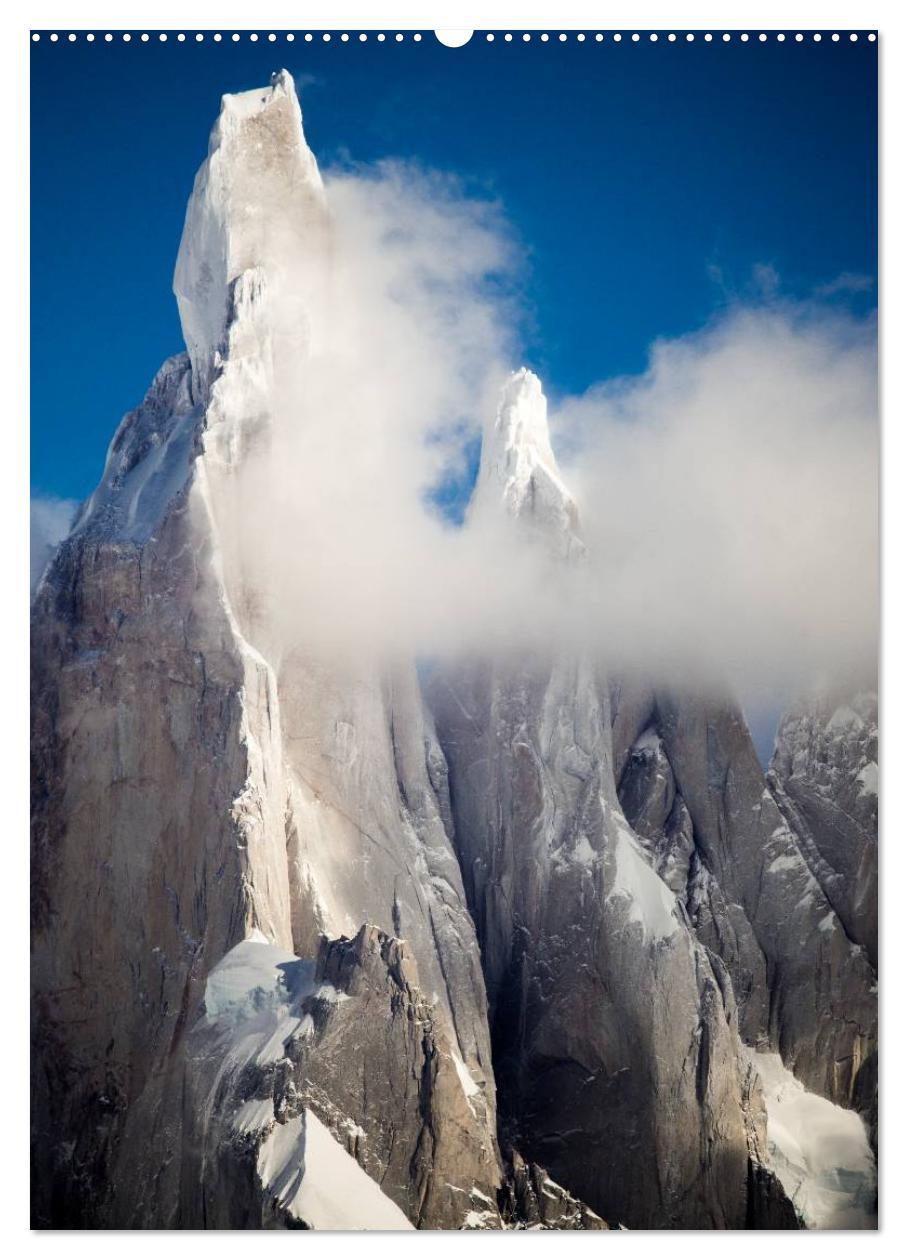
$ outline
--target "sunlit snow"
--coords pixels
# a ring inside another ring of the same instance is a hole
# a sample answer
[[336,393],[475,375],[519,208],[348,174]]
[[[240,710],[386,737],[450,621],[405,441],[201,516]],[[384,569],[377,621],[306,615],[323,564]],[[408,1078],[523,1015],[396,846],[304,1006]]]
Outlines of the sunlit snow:
[[315,1230],[411,1230],[413,1226],[401,1210],[362,1169],[310,1110],[284,1124],[277,1124],[262,1145],[258,1159],[258,1174],[282,1207],[299,1220]]

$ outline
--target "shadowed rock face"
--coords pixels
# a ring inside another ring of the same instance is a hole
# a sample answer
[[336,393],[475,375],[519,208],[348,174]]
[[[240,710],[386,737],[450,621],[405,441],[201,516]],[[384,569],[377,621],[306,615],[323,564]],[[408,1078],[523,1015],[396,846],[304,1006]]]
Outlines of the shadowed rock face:
[[732,989],[720,960],[696,942],[671,890],[653,870],[618,808],[611,779],[607,695],[583,669],[470,671],[434,684],[433,705],[450,772],[453,814],[467,890],[479,933],[489,994],[502,1129],[511,1141],[604,1216],[633,1227],[744,1227],[748,1209],[748,1117],[739,1062]]
[[289,944],[281,925],[287,906],[287,880],[265,839],[264,827],[282,825],[282,802],[263,790],[257,818],[242,819],[230,808],[256,774],[241,733],[247,714],[263,703],[268,681],[237,652],[207,571],[205,549],[194,539],[184,498],[155,539],[144,546],[82,533],[66,541],[35,603],[33,623],[33,1092],[35,1217],[38,1224],[91,1225],[117,1215],[115,1167],[139,1109],[147,1125],[139,1139],[145,1149],[165,1145],[145,1191],[166,1224],[175,1208],[175,1166],[165,1157],[179,1096],[181,1037],[200,999],[206,968],[243,936],[246,924],[257,920]]
[[[618,699],[627,712],[616,724],[616,765],[621,765],[620,796],[632,825],[640,826],[663,865],[673,863],[673,876],[688,861],[687,909],[701,939],[724,959],[734,982],[744,1036],[754,1045],[770,1044],[808,1087],[845,1106],[859,1105],[864,1087],[858,1079],[875,1052],[876,1008],[874,976],[866,951],[851,936],[831,894],[845,882],[826,877],[809,834],[789,825],[797,807],[783,813],[766,784],[741,713],[728,699],[711,702],[678,694],[656,694],[639,689]],[[792,791],[825,801],[821,788],[806,790],[804,774]],[[852,859],[857,868],[870,850],[865,839]],[[781,727],[779,748],[789,744],[790,720]],[[677,829],[676,819],[689,818],[691,826]],[[777,765],[791,764],[777,748]],[[778,791],[779,770],[770,779]]]

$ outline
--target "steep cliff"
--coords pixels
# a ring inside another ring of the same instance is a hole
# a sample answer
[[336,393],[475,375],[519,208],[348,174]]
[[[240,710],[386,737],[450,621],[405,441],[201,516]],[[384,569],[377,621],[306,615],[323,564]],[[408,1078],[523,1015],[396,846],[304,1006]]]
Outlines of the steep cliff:
[[645,835],[663,867],[670,865],[700,939],[723,958],[733,979],[741,1011],[742,1032],[752,1045],[778,1050],[785,1063],[808,1088],[843,1106],[859,1104],[861,1071],[873,1060],[876,1042],[875,980],[866,952],[850,938],[825,887],[812,868],[798,833],[788,824],[767,784],[741,712],[732,700],[628,687],[617,700],[624,713],[616,749],[620,796],[632,824]]
[[[749,1116],[731,983],[719,958],[698,942],[683,908],[624,819],[615,791],[609,690],[603,672],[586,652],[468,661],[438,671],[431,683],[432,708],[449,769],[455,834],[469,900],[479,935],[490,1003],[503,1132],[601,1213],[633,1227],[743,1227],[748,1215]],[[544,398],[537,378],[522,370],[506,385],[494,423],[486,430],[479,475],[467,527],[497,511],[549,559],[555,581],[562,566],[585,564],[577,508],[557,469],[548,436]]]
[[[188,208],[175,282],[189,352],[164,364],[141,407],[124,419],[111,445],[102,481],[45,575],[33,605],[34,1214],[37,1224],[162,1226],[195,1220],[194,1199],[205,1191],[207,1165],[186,1174],[183,1097],[189,1032],[196,1022],[212,969],[254,931],[281,950],[316,957],[322,935],[354,935],[365,922],[408,940],[438,1032],[473,1091],[459,1119],[435,1120],[431,1160],[406,1208],[422,1224],[457,1224],[471,1209],[447,1182],[494,1197],[501,1182],[484,984],[458,866],[444,823],[444,765],[424,716],[412,662],[388,670],[362,662],[354,672],[306,653],[303,635],[289,653],[276,637],[255,574],[234,542],[241,470],[274,439],[275,400],[286,362],[316,353],[330,222],[316,163],[305,142],[293,82],[284,72],[267,89],[226,98]],[[391,1039],[374,1067],[386,1080],[405,1068]],[[229,1211],[257,1213],[257,1203],[233,1203]],[[435,1077],[426,1081],[423,1106],[431,1106]]]
[[873,691],[833,696],[827,694],[785,714],[780,722],[768,775],[769,785],[788,823],[796,833],[807,861],[852,941],[863,948],[875,969],[877,956],[878,806],[878,750],[877,697]]

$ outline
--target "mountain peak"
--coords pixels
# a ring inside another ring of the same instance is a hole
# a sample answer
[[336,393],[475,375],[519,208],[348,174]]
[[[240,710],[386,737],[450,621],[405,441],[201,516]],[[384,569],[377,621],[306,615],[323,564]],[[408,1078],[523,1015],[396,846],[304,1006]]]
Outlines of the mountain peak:
[[556,465],[551,447],[547,415],[547,402],[538,376],[526,367],[521,367],[510,376],[502,389],[493,429],[489,437],[490,454],[495,449],[503,453],[512,453],[515,461],[522,457],[540,462],[554,470]]
[[327,222],[324,191],[315,157],[305,139],[300,106],[291,74],[283,69],[273,75],[269,86],[222,97],[220,114],[210,135],[208,155],[196,177],[188,207],[174,277],[174,288],[193,372],[193,395],[198,402],[205,400],[229,318],[231,289],[244,272],[259,271],[266,285],[292,269],[297,283],[311,270],[311,259],[324,255],[324,233]]
[[471,513],[503,510],[510,517],[524,522],[553,541],[565,542],[569,554],[582,547],[577,537],[578,513],[574,498],[562,479],[551,444],[547,412],[547,401],[538,376],[526,367],[521,367],[508,378],[501,392],[495,418],[484,432],[479,473],[471,505]]
[[304,142],[301,111],[293,77],[285,68],[273,73],[268,86],[237,93],[229,93],[222,96],[219,116],[211,132],[209,154],[222,144],[229,134],[232,127],[265,114],[278,113],[285,109],[298,121],[299,137]]

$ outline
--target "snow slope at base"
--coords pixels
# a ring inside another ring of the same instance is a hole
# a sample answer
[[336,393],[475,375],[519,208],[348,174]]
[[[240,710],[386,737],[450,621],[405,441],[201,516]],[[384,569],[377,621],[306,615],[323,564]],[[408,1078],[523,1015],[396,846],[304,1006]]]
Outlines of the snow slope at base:
[[356,1230],[410,1230],[414,1228],[405,1215],[342,1147],[310,1110],[284,1124],[277,1124],[261,1147],[257,1169],[262,1181],[290,1214],[313,1229],[327,1231]]
[[859,1115],[806,1090],[781,1061],[779,1054],[746,1050],[763,1083],[767,1111],[770,1164],[808,1229],[875,1229],[876,1170],[865,1127]]

